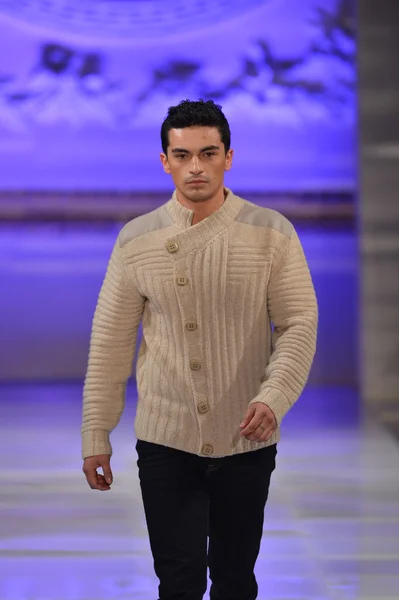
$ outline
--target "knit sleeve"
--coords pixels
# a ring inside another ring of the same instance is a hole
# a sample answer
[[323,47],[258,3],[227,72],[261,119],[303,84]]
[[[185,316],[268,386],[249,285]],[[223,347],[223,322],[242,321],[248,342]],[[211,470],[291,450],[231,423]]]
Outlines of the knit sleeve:
[[272,270],[268,290],[268,309],[273,328],[272,352],[259,393],[250,403],[262,402],[268,405],[275,415],[279,426],[282,419],[301,394],[308,378],[316,347],[318,316],[317,300],[308,266],[302,247],[295,230],[293,230],[287,247],[276,265]]
[[92,325],[88,363],[83,392],[82,437],[82,458],[100,454],[112,454],[112,448],[109,439],[110,433],[118,424],[124,408],[126,383],[132,372],[137,333],[144,307],[144,299],[135,287],[133,281],[127,279],[123,259],[123,252],[117,240],[113,250],[99,295]]

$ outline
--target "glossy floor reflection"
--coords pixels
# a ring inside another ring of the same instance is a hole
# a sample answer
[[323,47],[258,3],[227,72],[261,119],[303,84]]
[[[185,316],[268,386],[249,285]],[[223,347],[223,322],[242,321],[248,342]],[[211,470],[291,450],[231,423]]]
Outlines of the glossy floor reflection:
[[[123,420],[113,436],[114,451],[113,466],[115,482],[110,493],[93,492],[87,486],[81,472],[79,429],[80,425],[80,385],[4,385],[0,387],[0,430],[3,452],[0,494],[0,600],[155,600],[157,594],[136,471],[136,458],[132,428],[135,407],[134,384],[131,390]],[[362,414],[356,396],[348,389],[308,389],[286,419],[266,515],[264,537],[257,569],[261,600],[399,600],[399,445],[372,418]]]

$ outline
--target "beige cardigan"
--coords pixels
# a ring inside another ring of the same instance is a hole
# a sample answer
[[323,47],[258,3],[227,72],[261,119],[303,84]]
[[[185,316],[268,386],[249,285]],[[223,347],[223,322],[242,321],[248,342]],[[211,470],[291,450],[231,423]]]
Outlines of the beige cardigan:
[[[142,319],[143,337],[138,356],[136,374],[138,390],[138,403],[134,429],[137,439],[153,442],[196,454],[219,457],[253,450],[275,443],[280,439],[280,421],[300,395],[307,380],[315,350],[318,314],[315,293],[306,260],[296,232],[291,223],[278,212],[251,204],[227,190],[227,197],[221,208],[195,226],[191,225],[193,212],[181,205],[174,192],[172,199],[156,210],[132,220],[122,229],[115,244],[98,300],[93,322],[89,358],[84,390],[82,431],[83,457],[112,452],[109,436],[118,423],[124,407],[126,382],[131,374],[138,327]],[[240,437],[240,423],[250,403],[259,401],[268,405],[275,414],[279,427],[267,442],[259,444]]]

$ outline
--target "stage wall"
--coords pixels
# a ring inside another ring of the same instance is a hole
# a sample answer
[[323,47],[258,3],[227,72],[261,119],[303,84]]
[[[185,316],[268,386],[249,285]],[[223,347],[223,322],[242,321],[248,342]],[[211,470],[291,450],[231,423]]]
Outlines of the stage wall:
[[355,54],[353,0],[218,0],[144,1],[0,0],[0,190],[99,190],[169,191],[172,184],[159,165],[159,128],[169,106],[183,99],[211,98],[221,103],[231,124],[236,161],[226,183],[239,191],[353,190],[355,185]]

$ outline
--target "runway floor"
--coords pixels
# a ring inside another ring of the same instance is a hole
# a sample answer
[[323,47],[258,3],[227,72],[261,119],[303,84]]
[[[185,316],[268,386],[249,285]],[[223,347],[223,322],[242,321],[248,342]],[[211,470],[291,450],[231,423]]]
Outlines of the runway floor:
[[[80,384],[4,385],[0,387],[0,433],[2,445],[0,500],[1,525],[0,540],[0,600],[154,600],[157,595],[137,476],[132,423],[135,409],[135,386],[131,383],[126,412],[113,437],[114,450],[113,465],[115,480],[112,492],[102,493],[89,490],[81,471],[80,448]],[[257,569],[261,600],[399,600],[399,445],[371,416],[362,413],[355,392],[344,388],[310,388],[286,418],[266,515],[263,541]]]

